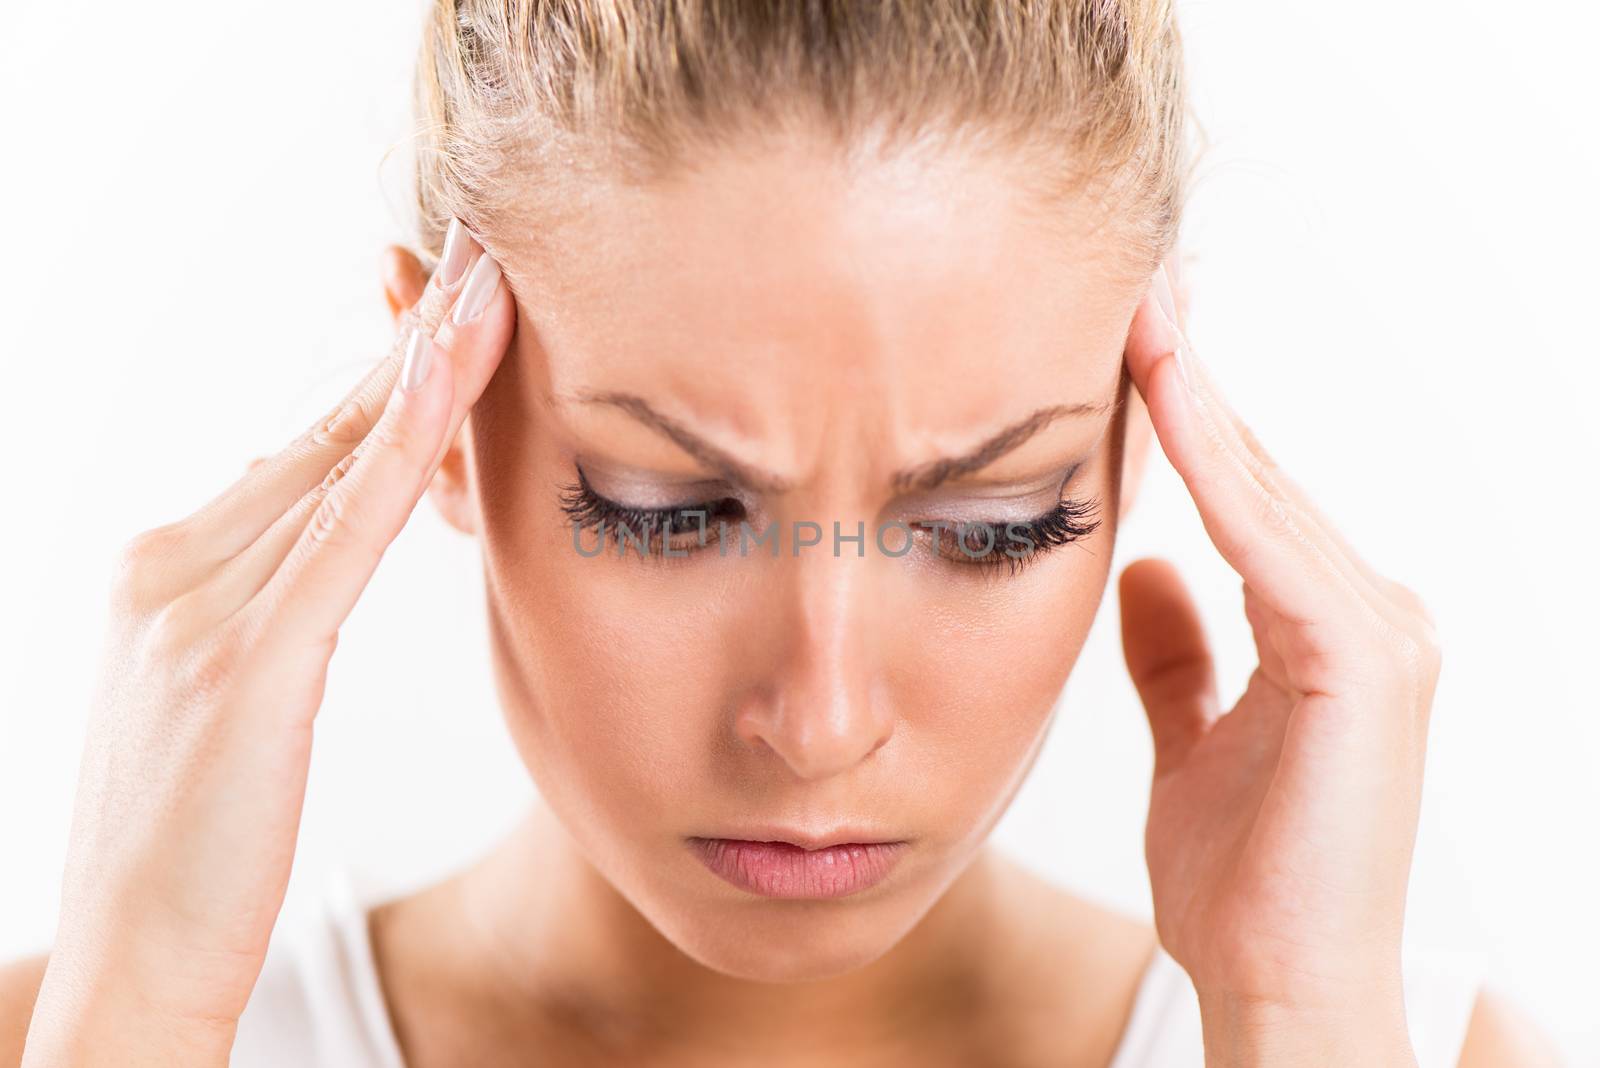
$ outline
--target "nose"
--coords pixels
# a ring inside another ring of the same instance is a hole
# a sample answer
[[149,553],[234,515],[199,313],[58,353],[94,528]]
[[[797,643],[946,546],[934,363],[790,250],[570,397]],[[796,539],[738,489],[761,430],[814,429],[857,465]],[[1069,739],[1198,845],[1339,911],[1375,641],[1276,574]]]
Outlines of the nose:
[[845,771],[871,756],[889,740],[895,724],[877,657],[880,634],[873,618],[871,561],[847,552],[836,558],[824,550],[784,560],[772,591],[782,599],[773,621],[771,669],[736,713],[736,732],[749,747],[775,753],[802,780],[821,780]]

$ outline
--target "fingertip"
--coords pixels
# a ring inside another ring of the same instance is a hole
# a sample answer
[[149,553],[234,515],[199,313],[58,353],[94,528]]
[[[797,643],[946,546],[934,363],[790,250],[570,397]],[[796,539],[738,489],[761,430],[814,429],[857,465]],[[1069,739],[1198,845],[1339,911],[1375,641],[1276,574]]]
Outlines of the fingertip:
[[[497,264],[485,252],[472,271],[457,299],[456,309],[442,319],[436,338],[437,343],[457,361],[464,388],[473,391],[484,384],[506,350],[513,332],[516,305],[508,284]],[[463,309],[468,313],[458,316],[457,312]],[[479,273],[479,264],[488,265]],[[475,294],[474,285],[482,286]]]
[[1171,351],[1154,357],[1141,393],[1153,428],[1164,454],[1182,477],[1195,466],[1188,455],[1193,448],[1191,430],[1194,424],[1194,395],[1188,386],[1176,353]]
[[1143,569],[1154,566],[1161,566],[1172,567],[1171,562],[1164,557],[1151,555],[1137,558],[1125,566],[1124,573],[1136,569]]
[[474,323],[483,315],[502,287],[503,274],[496,260],[486,252],[475,260],[467,275],[460,292],[456,297],[449,316],[450,324],[459,327],[465,327]]
[[1119,573],[1117,583],[1119,597],[1126,597],[1130,590],[1135,589],[1142,580],[1142,573],[1156,557],[1144,557],[1136,560],[1126,565]]
[[446,291],[454,289],[461,281],[470,265],[484,250],[470,230],[459,218],[452,217],[446,229],[440,256],[433,278],[436,287]]
[[1142,393],[1147,389],[1155,366],[1161,357],[1173,353],[1181,342],[1181,337],[1162,308],[1159,288],[1153,281],[1135,311],[1126,342],[1124,356],[1131,376]]
[[453,385],[453,371],[448,354],[423,330],[414,330],[408,339],[401,368],[391,392],[391,403],[401,408],[397,418],[425,436],[432,433],[424,429],[431,424],[447,422],[452,403]]
[[419,389],[428,378],[435,362],[436,346],[423,330],[413,328],[407,341],[398,383],[399,389],[408,393],[413,393]]
[[1186,591],[1186,586],[1179,568],[1169,560],[1155,555],[1138,559],[1128,564],[1119,575],[1118,584],[1119,597],[1125,600],[1145,600],[1153,593],[1162,595],[1163,599],[1170,600],[1175,591]]
[[496,281],[480,318],[485,321],[495,318],[503,320],[515,311],[515,300],[504,272],[497,262],[490,259],[495,267]]

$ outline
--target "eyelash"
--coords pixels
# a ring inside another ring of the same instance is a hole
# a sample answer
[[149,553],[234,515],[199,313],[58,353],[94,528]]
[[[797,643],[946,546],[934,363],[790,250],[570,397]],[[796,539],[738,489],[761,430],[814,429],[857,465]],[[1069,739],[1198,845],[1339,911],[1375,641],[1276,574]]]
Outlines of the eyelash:
[[[929,520],[911,524],[937,538],[936,553],[954,565],[1015,574],[1049,551],[1091,535],[1098,527],[1098,499],[1065,498],[1047,513],[1027,521],[995,522],[972,521],[935,530]],[[649,555],[663,555],[662,538],[667,528],[699,538],[703,512],[705,529],[710,537],[719,522],[734,524],[744,517],[743,505],[733,497],[669,508],[643,509],[621,504],[597,493],[577,466],[577,481],[562,488],[559,506],[578,530],[609,529],[620,545],[623,527],[632,532],[631,545],[642,539]],[[962,530],[968,536],[988,534],[971,548],[982,555],[969,555],[955,539]],[[1019,543],[1032,547],[1020,555],[1011,555],[1006,549]]]
[[[978,567],[986,571],[1005,570],[1007,575],[1014,575],[1053,549],[1086,538],[1098,528],[1098,500],[1091,498],[1064,498],[1050,511],[1031,520],[1019,522],[969,522],[929,531],[940,540],[939,555],[957,565]],[[958,535],[964,531],[973,551],[983,555],[969,555],[960,545]],[[1019,555],[1013,555],[1006,550],[1020,545],[1029,547]],[[974,534],[983,536],[974,544],[971,539]]]
[[743,515],[743,504],[732,498],[668,508],[644,509],[627,506],[598,494],[589,483],[581,467],[576,467],[577,481],[564,487],[560,496],[560,508],[579,530],[597,529],[611,531],[610,535],[619,545],[623,544],[623,528],[630,532],[630,546],[642,540],[651,555],[662,555],[662,541],[668,527],[674,532],[693,535],[698,542],[702,523],[701,512],[709,541],[719,520],[735,524]]

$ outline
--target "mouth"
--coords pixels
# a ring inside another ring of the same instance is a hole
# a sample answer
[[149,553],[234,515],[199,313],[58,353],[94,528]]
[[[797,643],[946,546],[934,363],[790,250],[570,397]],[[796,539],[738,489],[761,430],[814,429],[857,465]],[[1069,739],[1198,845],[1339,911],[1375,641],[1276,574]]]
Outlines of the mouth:
[[810,847],[785,840],[767,840],[690,837],[686,843],[710,871],[734,886],[761,896],[790,899],[824,899],[841,897],[860,892],[884,880],[908,846],[908,841],[835,841]]

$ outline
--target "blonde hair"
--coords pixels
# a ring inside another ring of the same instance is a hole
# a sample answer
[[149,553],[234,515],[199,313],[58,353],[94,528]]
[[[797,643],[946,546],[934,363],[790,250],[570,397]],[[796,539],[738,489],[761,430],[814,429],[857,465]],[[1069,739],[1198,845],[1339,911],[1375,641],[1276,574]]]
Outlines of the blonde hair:
[[416,79],[418,244],[436,258],[448,218],[458,216],[479,234],[559,199],[537,196],[578,171],[638,181],[691,162],[697,150],[781,128],[788,119],[808,119],[847,149],[871,138],[885,148],[939,132],[1018,152],[1030,185],[1059,194],[1090,188],[1151,270],[1173,245],[1186,181],[1185,108],[1181,45],[1170,0],[435,0],[424,31]]

